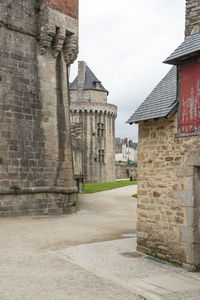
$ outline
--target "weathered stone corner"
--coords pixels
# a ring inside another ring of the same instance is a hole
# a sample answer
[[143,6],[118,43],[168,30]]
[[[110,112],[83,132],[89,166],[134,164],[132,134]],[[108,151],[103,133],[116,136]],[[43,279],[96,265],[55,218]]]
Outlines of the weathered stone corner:
[[41,6],[39,17],[39,40],[40,52],[43,56],[47,51],[51,51],[53,57],[56,58],[59,53],[63,51],[65,61],[67,65],[73,64],[78,55],[78,23],[72,18],[61,13],[51,9],[47,4],[43,3]]
[[0,57],[0,86],[3,97],[0,97],[0,111],[3,125],[0,129],[1,142],[0,149],[0,168],[1,172],[0,181],[0,216],[12,216],[38,214],[49,214],[64,213],[74,209],[73,204],[76,199],[75,195],[77,191],[73,174],[69,114],[69,79],[66,64],[70,65],[76,58],[78,51],[78,0],[66,1],[64,7],[60,1],[48,0],[13,0],[8,3],[4,0],[0,4],[0,32],[1,36],[0,43],[1,50]]

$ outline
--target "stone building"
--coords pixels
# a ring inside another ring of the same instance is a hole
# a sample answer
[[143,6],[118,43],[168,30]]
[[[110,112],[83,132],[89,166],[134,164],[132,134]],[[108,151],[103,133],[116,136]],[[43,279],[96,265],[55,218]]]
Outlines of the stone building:
[[115,161],[132,162],[137,163],[137,143],[133,143],[133,141],[132,140],[128,140],[128,138],[123,139],[117,138],[115,138]]
[[68,87],[68,68],[77,56],[78,50],[78,0],[11,0],[1,0],[0,5],[0,107],[1,122],[0,127],[0,216],[9,216],[27,214],[51,214],[68,211],[75,200],[76,189],[73,176],[70,136]]
[[107,182],[115,180],[115,121],[117,114],[117,106],[107,103],[108,92],[86,64],[85,62],[81,61],[78,66],[78,75],[70,86],[70,114],[72,130],[72,139],[74,163],[75,175],[79,175],[82,173],[85,181],[92,182]]
[[168,73],[130,118],[127,123],[139,123],[139,141],[138,150],[139,174],[138,197],[138,223],[137,227],[138,235],[137,245],[138,250],[167,260],[176,262],[191,269],[193,265],[200,265],[200,109],[200,12],[200,0],[186,0],[186,19],[185,40],[164,62],[174,65]]
[[137,179],[137,143],[133,143],[133,141],[132,140],[128,140],[128,138],[123,139],[119,138],[115,138],[115,167],[116,177],[117,179],[121,179],[128,178]]

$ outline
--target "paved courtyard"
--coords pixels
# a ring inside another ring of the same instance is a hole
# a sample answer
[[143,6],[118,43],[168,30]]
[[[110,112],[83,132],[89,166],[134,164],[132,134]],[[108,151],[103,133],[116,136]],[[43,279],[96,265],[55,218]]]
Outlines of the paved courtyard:
[[200,273],[190,273],[184,270],[162,262],[153,260],[145,255],[136,255],[136,238],[121,238],[123,233],[134,233],[136,229],[136,199],[130,196],[136,192],[136,186],[129,186],[119,189],[87,195],[80,195],[81,208],[77,214],[64,216],[44,217],[28,217],[0,219],[0,300],[42,299],[71,300],[79,299],[88,300],[145,300],[200,300]]
[[61,251],[69,247],[91,243],[119,239],[122,233],[134,232],[136,228],[136,198],[129,197],[136,192],[136,186],[129,186],[124,188],[88,195],[80,195],[80,211],[76,214],[63,216],[47,217],[39,217],[35,216],[31,217],[9,218],[0,219],[0,300],[15,299],[16,300],[27,299],[71,299],[132,299],[132,292],[129,291],[108,280],[95,275],[69,260],[64,256],[60,255]]

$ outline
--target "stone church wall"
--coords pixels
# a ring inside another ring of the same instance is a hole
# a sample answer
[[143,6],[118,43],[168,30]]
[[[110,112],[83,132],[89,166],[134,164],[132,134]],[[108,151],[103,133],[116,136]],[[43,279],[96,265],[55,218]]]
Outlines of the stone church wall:
[[[66,66],[73,62],[68,59],[69,54],[75,58],[77,51],[77,20],[52,9],[46,4],[39,1],[26,0],[14,1],[3,0],[0,4],[0,111],[1,118],[0,127],[0,216],[8,216],[12,215],[54,213],[67,211],[75,199],[75,186],[73,178],[70,138],[68,99],[68,75]],[[71,34],[66,36],[66,30]]]
[[200,260],[200,199],[199,195],[200,177],[200,136],[193,136],[177,137],[177,114],[174,115],[168,119],[151,120],[139,123],[139,152],[138,159],[139,167],[138,190],[138,250],[164,259],[188,265],[199,264]]

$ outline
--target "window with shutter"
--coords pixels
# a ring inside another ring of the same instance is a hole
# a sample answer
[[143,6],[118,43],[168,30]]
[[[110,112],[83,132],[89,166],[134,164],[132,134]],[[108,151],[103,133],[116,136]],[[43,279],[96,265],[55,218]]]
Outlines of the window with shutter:
[[180,122],[179,124],[181,133],[188,133],[198,131],[200,131],[200,63],[194,65],[182,68],[180,75]]

